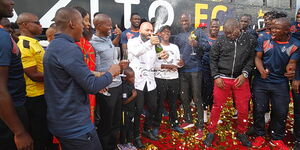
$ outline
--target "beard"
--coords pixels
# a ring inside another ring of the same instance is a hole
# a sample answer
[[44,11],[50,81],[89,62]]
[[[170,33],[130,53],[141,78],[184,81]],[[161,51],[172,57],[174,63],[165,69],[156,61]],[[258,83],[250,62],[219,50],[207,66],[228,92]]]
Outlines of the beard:
[[143,42],[145,42],[149,40],[150,39],[150,35],[147,35],[141,34],[141,38]]

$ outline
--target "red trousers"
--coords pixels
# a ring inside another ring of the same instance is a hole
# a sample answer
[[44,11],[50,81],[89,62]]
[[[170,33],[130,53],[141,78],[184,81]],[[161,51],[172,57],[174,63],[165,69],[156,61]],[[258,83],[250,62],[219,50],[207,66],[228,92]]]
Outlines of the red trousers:
[[217,128],[217,124],[220,117],[220,114],[224,105],[228,99],[228,97],[232,96],[235,102],[237,111],[238,111],[237,127],[237,131],[240,133],[244,133],[247,131],[248,125],[248,109],[249,101],[251,96],[249,82],[248,78],[238,89],[235,85],[237,83],[233,81],[236,79],[229,79],[223,78],[224,84],[225,84],[224,89],[217,87],[215,83],[214,86],[213,96],[214,96],[213,102],[213,106],[211,111],[210,122],[208,126],[208,130],[211,134],[215,132]]

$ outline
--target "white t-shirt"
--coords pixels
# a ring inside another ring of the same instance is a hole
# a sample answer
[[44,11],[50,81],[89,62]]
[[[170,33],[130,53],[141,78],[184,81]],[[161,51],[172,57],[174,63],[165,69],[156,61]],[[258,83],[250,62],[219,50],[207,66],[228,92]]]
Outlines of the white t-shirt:
[[[163,48],[163,50],[167,52],[169,56],[168,59],[165,60],[161,59],[157,59],[157,63],[162,64],[170,64],[177,65],[180,59],[180,54],[178,46],[174,44],[170,43],[170,44],[166,46],[161,44]],[[167,69],[160,69],[155,72],[155,76],[156,78],[165,79],[177,79],[179,77],[178,74],[178,70],[175,71]]]

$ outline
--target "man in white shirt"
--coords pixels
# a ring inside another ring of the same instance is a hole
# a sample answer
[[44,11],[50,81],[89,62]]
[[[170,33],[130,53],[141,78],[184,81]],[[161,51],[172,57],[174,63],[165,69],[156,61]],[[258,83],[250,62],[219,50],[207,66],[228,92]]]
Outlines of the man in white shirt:
[[[150,138],[152,140],[157,140],[157,138],[153,136],[151,129],[154,115],[156,110],[157,104],[157,98],[156,100],[157,95],[155,78],[154,77],[155,63],[157,59],[157,55],[155,49],[155,45],[159,44],[159,40],[157,36],[153,36],[153,26],[148,22],[143,22],[140,27],[140,36],[129,40],[127,45],[128,47],[128,57],[130,62],[129,66],[134,70],[135,74],[135,87],[138,93],[136,101],[137,102],[136,107],[137,111],[134,120],[134,133],[135,139],[134,143],[137,148],[143,148],[144,146],[141,141],[139,128],[140,126],[140,116],[142,113],[144,106],[144,101],[148,108],[149,112],[146,116],[144,125],[143,136]],[[160,52],[160,57],[163,59],[167,59],[168,56],[165,51]]]
[[162,119],[162,115],[164,108],[163,104],[164,100],[168,99],[168,103],[170,108],[170,112],[169,114],[171,125],[173,130],[179,133],[184,133],[183,129],[179,127],[178,123],[179,123],[177,114],[176,109],[176,100],[178,99],[179,91],[179,81],[178,68],[183,66],[183,60],[181,60],[178,46],[169,42],[171,34],[171,30],[170,26],[166,25],[161,27],[158,34],[161,38],[161,45],[163,49],[169,54],[168,60],[157,60],[157,62],[161,68],[155,72],[155,78],[157,85],[157,110],[155,115],[154,122],[153,135],[157,138],[160,125]]

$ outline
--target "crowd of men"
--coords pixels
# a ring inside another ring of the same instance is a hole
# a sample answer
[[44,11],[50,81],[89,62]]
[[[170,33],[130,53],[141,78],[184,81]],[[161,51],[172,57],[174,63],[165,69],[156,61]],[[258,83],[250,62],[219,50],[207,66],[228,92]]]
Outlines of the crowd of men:
[[[226,20],[223,26],[224,35],[219,33],[221,23],[217,18],[211,20],[207,30],[205,25],[195,29],[191,23],[191,16],[185,12],[180,16],[181,32],[172,38],[172,26],[163,26],[154,34],[154,22],[141,22],[141,17],[137,12],[130,15],[131,27],[122,32],[116,24],[114,29],[109,14],[97,13],[91,19],[88,12],[81,7],[61,7],[55,14],[54,23],[46,31],[47,41],[40,41],[35,38],[42,33],[42,27],[37,16],[28,12],[20,13],[15,24],[10,24],[7,18],[11,17],[14,4],[13,0],[0,0],[0,123],[0,149],[6,150],[23,149],[47,150],[56,148],[52,143],[53,137],[57,138],[63,150],[93,150],[138,149],[145,148],[141,136],[158,141],[162,116],[167,110],[164,105],[165,99],[169,107],[169,124],[174,131],[184,135],[186,128],[194,127],[195,138],[201,140],[205,136],[203,143],[208,147],[212,146],[222,109],[229,96],[233,98],[237,114],[236,138],[246,147],[260,148],[266,143],[266,135],[270,135],[270,144],[282,150],[289,149],[283,141],[290,100],[289,89],[292,84],[294,107],[294,130],[295,140],[294,149],[300,150],[300,64],[299,60],[300,34],[300,10],[298,10],[295,22],[290,23],[284,13],[273,11],[264,14],[265,27],[256,31],[250,26],[252,18],[248,13],[240,16],[239,20],[232,18]],[[253,102],[253,127],[248,127],[248,117],[251,98]],[[177,99],[181,102],[184,112],[184,120],[179,120],[177,112]],[[265,122],[265,115],[271,111],[271,121]],[[143,129],[141,129],[141,115],[145,116]],[[195,116],[191,110],[193,103],[196,110]],[[257,137],[252,141],[249,140],[248,135]],[[208,131],[208,135],[203,135],[205,126]],[[90,19],[96,27],[91,28]],[[265,129],[268,122],[269,128]]]

